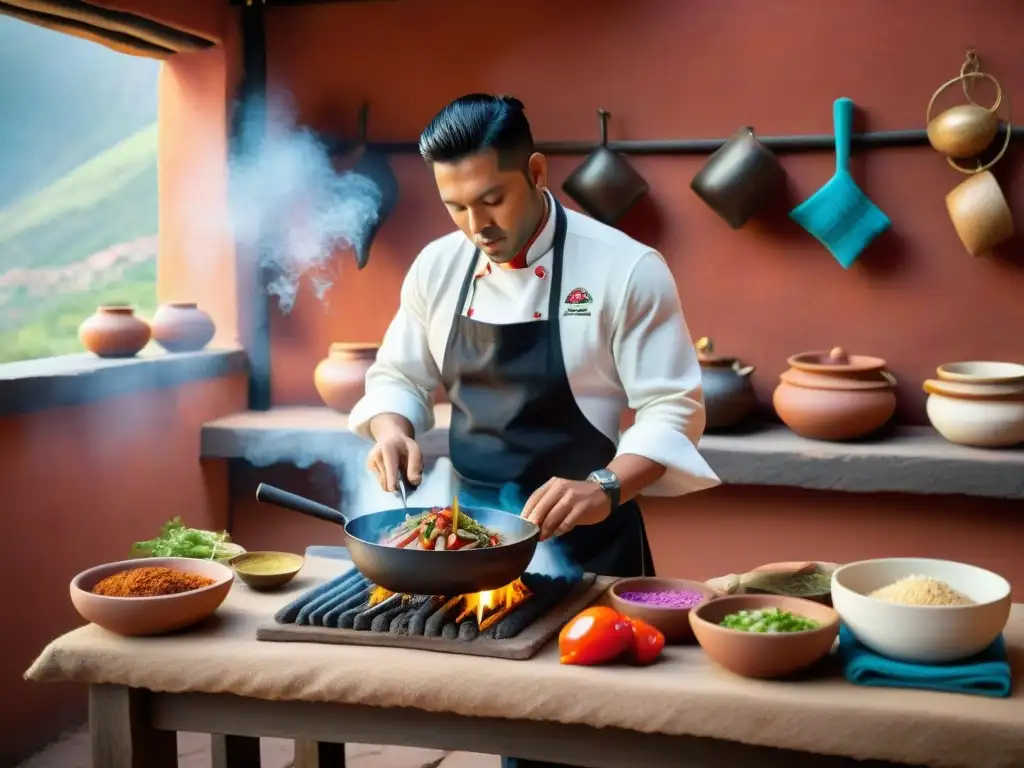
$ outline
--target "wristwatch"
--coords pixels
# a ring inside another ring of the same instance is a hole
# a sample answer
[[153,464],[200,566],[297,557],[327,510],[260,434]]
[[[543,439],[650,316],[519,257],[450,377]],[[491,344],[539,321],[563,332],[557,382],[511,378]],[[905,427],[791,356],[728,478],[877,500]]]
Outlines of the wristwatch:
[[598,484],[610,499],[612,513],[618,508],[620,499],[621,490],[619,480],[613,472],[607,469],[600,469],[592,472],[587,478],[587,481]]

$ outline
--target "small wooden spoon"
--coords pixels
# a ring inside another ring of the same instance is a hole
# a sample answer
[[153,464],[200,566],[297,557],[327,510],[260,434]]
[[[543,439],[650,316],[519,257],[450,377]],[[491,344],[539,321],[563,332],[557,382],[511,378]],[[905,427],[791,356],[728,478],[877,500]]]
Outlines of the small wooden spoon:
[[797,562],[775,563],[760,566],[753,570],[740,575],[734,574],[725,577],[725,585],[723,591],[727,594],[733,594],[743,589],[751,587],[758,587],[766,582],[776,582],[780,580],[813,573],[817,571],[818,567],[817,562]]

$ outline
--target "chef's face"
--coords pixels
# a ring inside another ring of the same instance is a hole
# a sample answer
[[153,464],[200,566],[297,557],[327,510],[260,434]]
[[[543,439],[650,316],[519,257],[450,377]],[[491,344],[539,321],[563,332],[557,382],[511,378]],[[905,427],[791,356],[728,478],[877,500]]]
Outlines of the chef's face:
[[453,163],[434,163],[433,170],[440,195],[455,223],[469,239],[494,262],[503,263],[512,260],[534,233],[544,208],[543,188],[546,184],[546,159],[539,153],[532,153],[525,168],[502,168],[495,150],[485,150]]

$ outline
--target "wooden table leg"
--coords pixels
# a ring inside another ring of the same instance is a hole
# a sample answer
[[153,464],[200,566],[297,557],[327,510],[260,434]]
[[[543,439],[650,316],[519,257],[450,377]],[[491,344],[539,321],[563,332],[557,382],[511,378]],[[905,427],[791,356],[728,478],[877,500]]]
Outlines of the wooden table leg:
[[93,765],[105,768],[177,768],[177,744],[176,733],[172,731],[158,731],[149,725],[144,691],[123,686],[89,685],[89,718]]
[[295,756],[293,768],[346,768],[345,745],[336,743],[295,740]]
[[211,734],[212,756],[212,768],[261,768],[260,738],[215,734]]

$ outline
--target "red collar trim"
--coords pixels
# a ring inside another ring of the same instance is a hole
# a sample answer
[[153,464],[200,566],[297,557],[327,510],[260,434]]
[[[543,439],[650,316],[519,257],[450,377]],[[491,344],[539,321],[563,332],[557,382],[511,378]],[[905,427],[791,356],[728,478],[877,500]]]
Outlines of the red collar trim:
[[512,260],[498,265],[503,269],[522,269],[529,266],[527,259],[529,251],[544,229],[547,223],[549,214],[547,193],[544,193],[544,213],[538,226],[533,234],[526,244],[516,256]]

